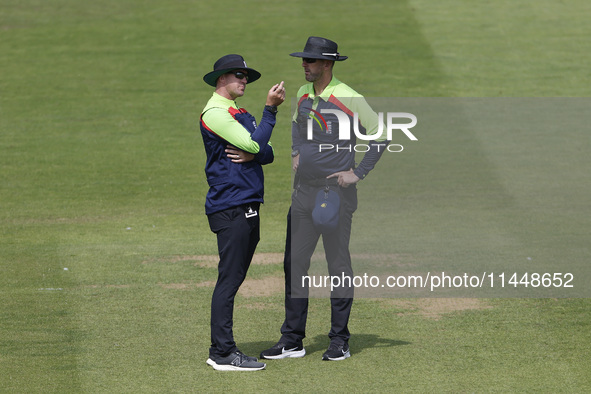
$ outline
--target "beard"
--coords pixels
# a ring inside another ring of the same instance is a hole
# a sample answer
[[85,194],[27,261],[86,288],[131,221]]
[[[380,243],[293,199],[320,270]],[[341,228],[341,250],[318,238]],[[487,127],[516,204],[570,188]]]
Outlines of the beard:
[[320,74],[318,73],[314,73],[310,72],[307,74],[305,74],[305,77],[306,81],[311,82],[317,81],[320,76]]

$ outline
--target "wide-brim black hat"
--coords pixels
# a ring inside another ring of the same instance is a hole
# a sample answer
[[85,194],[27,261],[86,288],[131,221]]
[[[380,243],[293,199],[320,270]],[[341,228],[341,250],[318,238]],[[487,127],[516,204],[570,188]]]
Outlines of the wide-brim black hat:
[[216,88],[217,79],[222,75],[228,72],[239,69],[248,71],[248,79],[247,83],[253,82],[259,79],[262,75],[257,71],[248,67],[242,56],[235,54],[230,54],[222,57],[215,62],[212,73],[211,71],[203,77],[204,82]]
[[305,58],[323,59],[337,61],[345,61],[348,57],[339,54],[337,43],[326,38],[310,36],[307,41],[303,52],[299,52],[291,53],[290,56]]

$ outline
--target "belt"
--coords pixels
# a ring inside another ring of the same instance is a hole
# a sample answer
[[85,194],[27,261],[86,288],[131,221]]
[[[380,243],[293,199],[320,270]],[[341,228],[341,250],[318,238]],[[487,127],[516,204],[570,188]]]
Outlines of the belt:
[[305,185],[314,186],[338,186],[338,179],[339,178],[336,177],[332,178],[321,178],[309,179],[303,180],[305,179],[300,179],[300,183]]
[[247,209],[251,208],[255,210],[256,210],[260,209],[260,202],[249,202],[251,203],[246,203],[241,205],[242,208]]

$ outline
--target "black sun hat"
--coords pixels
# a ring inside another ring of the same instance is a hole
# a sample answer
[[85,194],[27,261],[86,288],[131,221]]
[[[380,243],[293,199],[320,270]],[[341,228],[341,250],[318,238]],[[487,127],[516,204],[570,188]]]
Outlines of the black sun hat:
[[203,78],[204,81],[211,86],[215,87],[218,78],[222,75],[228,72],[239,69],[248,71],[248,79],[247,83],[253,82],[259,79],[262,75],[257,71],[248,67],[242,56],[235,54],[230,54],[222,57],[216,61],[211,72],[207,73]]
[[320,37],[310,36],[307,41],[303,52],[299,52],[291,53],[290,56],[305,58],[321,59],[337,61],[345,61],[348,57],[339,54],[337,43],[328,39]]

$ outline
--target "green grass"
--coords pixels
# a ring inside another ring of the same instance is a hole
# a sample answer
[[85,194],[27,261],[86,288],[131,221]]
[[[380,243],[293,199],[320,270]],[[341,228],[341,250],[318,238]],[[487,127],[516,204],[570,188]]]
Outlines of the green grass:
[[[305,359],[270,362],[266,371],[247,375],[219,373],[206,366],[211,288],[197,284],[215,280],[216,269],[176,257],[216,254],[215,238],[208,228],[203,206],[207,186],[203,174],[204,156],[197,125],[198,115],[212,91],[201,79],[220,55],[240,52],[263,76],[239,102],[259,118],[267,88],[283,79],[292,98],[303,81],[299,61],[287,55],[302,49],[308,35],[330,36],[350,58],[336,67],[335,75],[368,97],[589,97],[591,51],[588,3],[582,0],[469,2],[457,0],[429,1],[254,2],[141,1],[4,0],[0,6],[0,354],[0,392],[116,392],[329,391],[343,384],[349,391],[480,392],[590,392],[591,376],[588,369],[591,347],[589,299],[484,299],[471,309],[431,310],[422,299],[357,299],[351,317],[352,358],[342,363],[322,363],[319,358],[327,345],[328,300],[312,299],[306,346],[309,354]],[[516,265],[528,257],[561,270],[586,264],[590,256],[588,243],[589,141],[584,124],[570,122],[561,130],[551,118],[545,127],[516,134],[507,129],[459,127],[446,135],[422,135],[402,153],[386,160],[361,184],[358,217],[375,215],[373,224],[357,220],[354,232],[385,230],[388,251],[413,264]],[[290,103],[284,105],[273,138],[277,159],[266,170],[267,193],[259,252],[282,253],[290,187]],[[282,294],[238,296],[234,331],[241,350],[254,355],[277,340],[282,316]],[[252,266],[248,278],[263,280],[283,276],[279,263]],[[391,193],[392,203],[380,212],[370,198],[379,192]],[[588,289],[589,276],[577,278]],[[472,121],[464,110],[462,120]]]

